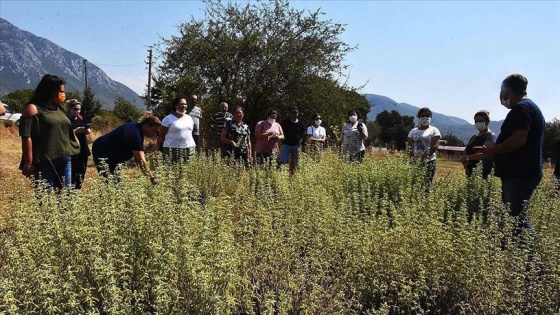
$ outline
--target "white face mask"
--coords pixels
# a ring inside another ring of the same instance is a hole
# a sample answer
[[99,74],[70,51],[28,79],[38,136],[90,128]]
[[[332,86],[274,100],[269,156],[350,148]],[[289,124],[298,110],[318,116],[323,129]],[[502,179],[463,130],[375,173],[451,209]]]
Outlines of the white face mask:
[[510,99],[505,100],[503,99],[500,100],[502,105],[507,108],[509,109],[513,108],[512,107],[510,103]]
[[475,123],[475,127],[478,131],[482,131],[486,129],[487,127],[485,122],[477,122]]
[[431,118],[429,117],[422,117],[418,119],[420,120],[419,121],[422,126],[426,126],[430,125],[431,121]]
[[185,114],[186,112],[186,110],[180,111],[176,109],[176,113],[181,114]]
[[270,119],[267,120],[270,125],[273,125],[275,123],[275,119],[270,118]]
[[351,123],[355,123],[357,120],[357,115],[351,115],[350,117],[349,115],[349,120]]

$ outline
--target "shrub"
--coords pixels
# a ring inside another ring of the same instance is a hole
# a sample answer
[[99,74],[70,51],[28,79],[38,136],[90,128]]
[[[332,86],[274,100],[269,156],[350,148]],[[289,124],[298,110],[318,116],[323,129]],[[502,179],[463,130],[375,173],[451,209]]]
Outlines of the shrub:
[[315,313],[320,314],[551,314],[560,311],[560,200],[549,180],[543,180],[530,204],[529,213],[535,231],[512,237],[513,223],[500,201],[499,184],[497,178],[468,180],[460,174],[451,173],[436,180],[429,195],[424,194],[424,171],[401,156],[378,159],[367,157],[362,164],[344,163],[334,154],[328,152],[318,160],[302,155],[298,171],[291,177],[287,170],[271,171],[258,167],[245,170],[227,166],[214,156],[195,158],[183,166],[165,165],[156,154],[149,157],[157,170],[159,185],[153,186],[136,171],[124,171],[104,185],[98,178],[90,179],[86,190],[55,194],[37,190],[30,201],[18,204],[9,221],[3,223],[0,239],[0,313],[252,314],[276,313],[283,314]]

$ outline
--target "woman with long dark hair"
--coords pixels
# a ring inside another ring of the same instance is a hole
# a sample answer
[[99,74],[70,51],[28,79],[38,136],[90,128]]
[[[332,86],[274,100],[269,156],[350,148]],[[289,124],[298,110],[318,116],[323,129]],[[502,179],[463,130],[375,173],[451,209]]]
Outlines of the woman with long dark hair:
[[45,180],[49,186],[60,189],[64,186],[71,186],[71,156],[80,153],[80,146],[73,132],[71,124],[62,105],[66,99],[64,82],[61,78],[48,74],[43,77],[35,90],[31,99],[23,110],[19,131],[22,139],[22,161],[20,168],[24,176],[33,176],[37,179]]

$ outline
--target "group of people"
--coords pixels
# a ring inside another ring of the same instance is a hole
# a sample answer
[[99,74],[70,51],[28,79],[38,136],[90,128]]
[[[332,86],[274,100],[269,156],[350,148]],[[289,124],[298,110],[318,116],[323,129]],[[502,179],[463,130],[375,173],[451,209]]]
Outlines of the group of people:
[[[172,108],[162,120],[147,112],[139,122],[129,122],[96,139],[90,153],[86,137],[92,131],[80,115],[81,105],[78,100],[65,101],[65,87],[62,78],[48,74],[43,77],[23,111],[19,130],[22,141],[22,158],[20,168],[25,176],[41,177],[51,187],[60,188],[67,186],[81,187],[85,176],[88,156],[93,154],[94,162],[101,175],[113,173],[118,165],[133,157],[146,176],[155,184],[155,177],[148,167],[144,151],[144,137],[157,137],[157,143],[165,159],[175,162],[187,161],[195,154],[200,142],[200,123],[203,111],[197,106],[198,96],[178,97],[173,101]],[[482,174],[485,179],[494,167],[495,175],[502,180],[502,200],[510,206],[512,216],[519,217],[523,212],[524,206],[542,179],[542,149],[545,125],[545,120],[538,106],[527,97],[527,79],[519,74],[513,74],[503,80],[499,95],[501,104],[510,110],[497,137],[489,128],[490,117],[488,111],[477,111],[474,116],[475,126],[478,131],[469,141],[461,158],[467,174],[471,176],[477,164],[482,166]],[[292,108],[281,123],[276,122],[280,114],[274,109],[268,111],[265,118],[257,123],[254,129],[255,142],[253,147],[251,140],[251,128],[244,122],[245,110],[239,106],[230,114],[227,103],[221,102],[220,111],[212,116],[210,126],[215,136],[215,144],[223,157],[248,166],[254,152],[257,165],[289,164],[289,171],[293,174],[298,164],[301,143],[307,143],[322,153],[327,138],[320,114],[312,115],[313,124],[307,127],[300,121],[298,108]],[[432,182],[436,169],[436,153],[441,135],[438,129],[432,125],[432,111],[428,108],[421,108],[417,115],[419,125],[410,131],[407,138],[410,156],[426,165],[428,185]],[[341,130],[340,153],[352,161],[361,162],[365,154],[364,140],[369,136],[359,110],[351,109],[347,114],[347,121]],[[559,157],[554,174],[560,179]]]
[[[231,114],[228,110],[230,105],[223,101],[220,105],[220,111],[214,114],[210,120],[210,127],[214,135],[212,147],[220,151],[222,158],[234,161],[248,167],[254,155],[257,164],[267,164],[271,166],[276,160],[279,164],[289,164],[290,172],[294,172],[299,160],[299,147],[304,140],[319,145],[321,152],[326,139],[326,131],[321,125],[322,120],[318,113],[313,116],[314,124],[307,129],[299,118],[299,111],[296,107],[291,109],[286,119],[280,123],[276,122],[279,113],[273,109],[267,112],[264,120],[258,122],[254,130],[255,142],[253,147],[251,139],[251,128],[244,122],[245,110],[242,106],[237,106]],[[194,130],[199,130],[192,116],[193,111],[189,111],[187,98],[181,96],[174,99],[170,111],[163,119],[158,138],[158,146],[162,152],[165,159],[174,162],[187,162],[199,146],[194,137]],[[198,121],[201,117],[201,110],[196,110]],[[189,99],[193,100],[193,94]],[[279,142],[283,142],[280,148]]]
[[[489,129],[490,116],[488,111],[482,110],[475,113],[474,118],[474,125],[478,132],[471,137],[464,151],[461,159],[467,176],[472,176],[475,167],[481,167],[482,176],[486,179],[494,167],[494,175],[501,179],[502,187],[502,201],[509,206],[511,216],[518,219],[519,228],[530,228],[530,224],[525,215],[526,205],[541,181],[543,176],[543,160],[542,151],[545,127],[545,120],[539,108],[527,95],[528,80],[521,74],[512,74],[504,79],[501,86],[499,95],[500,103],[510,111],[503,122],[498,136]],[[418,111],[419,126],[411,130],[408,136],[408,142],[411,156],[419,159],[427,168],[427,190],[433,178],[436,168],[436,158],[435,154],[441,137],[439,130],[431,125],[432,112],[427,108],[423,108]],[[557,145],[559,150],[554,173],[556,179],[560,181],[560,141]]]

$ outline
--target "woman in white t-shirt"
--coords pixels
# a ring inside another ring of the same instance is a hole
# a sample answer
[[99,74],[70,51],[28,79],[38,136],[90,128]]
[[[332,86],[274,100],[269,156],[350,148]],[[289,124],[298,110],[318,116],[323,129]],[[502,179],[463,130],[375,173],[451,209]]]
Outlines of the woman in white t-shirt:
[[187,101],[185,97],[178,97],[174,99],[171,113],[163,118],[161,128],[160,126],[158,141],[158,147],[163,147],[164,160],[170,160],[175,163],[181,160],[184,162],[188,161],[194,154],[196,145],[192,134],[194,126],[193,119],[186,112]]
[[412,129],[409,133],[407,138],[407,142],[410,152],[410,156],[415,160],[425,165],[427,169],[427,179],[426,192],[429,190],[436,171],[436,152],[439,145],[439,141],[441,137],[440,131],[436,127],[431,126],[432,112],[429,108],[425,107],[419,110],[417,114],[420,123],[418,127]]
[[306,135],[306,140],[308,147],[310,151],[317,151],[322,154],[324,149],[324,145],[326,141],[326,132],[325,128],[321,126],[322,119],[318,113],[316,113],[312,116],[313,124],[307,128]]
[[342,127],[340,140],[341,150],[341,154],[344,158],[348,158],[350,161],[354,161],[360,163],[362,162],[365,155],[365,147],[364,142],[368,137],[368,132],[366,126],[362,121],[361,117],[361,113],[357,108],[349,109],[347,116],[349,121]]

